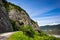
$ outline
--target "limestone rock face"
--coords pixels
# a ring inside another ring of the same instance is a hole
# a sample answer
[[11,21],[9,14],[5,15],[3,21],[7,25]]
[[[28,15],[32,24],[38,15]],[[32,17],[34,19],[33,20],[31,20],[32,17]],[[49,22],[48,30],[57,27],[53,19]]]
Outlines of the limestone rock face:
[[12,26],[9,20],[9,18],[6,10],[2,1],[4,0],[0,0],[0,33],[6,32],[13,31]]
[[[19,25],[19,23],[21,23],[22,22],[24,26],[29,25],[32,26],[35,30],[38,29],[38,24],[29,17],[28,13],[23,9],[18,6],[16,6],[17,5],[11,4],[9,3],[9,11],[8,12],[9,13],[9,18],[16,21],[16,24],[17,26],[21,26],[21,25]],[[18,24],[18,25],[17,24]]]
[[[8,2],[4,0],[0,0],[0,33],[2,33],[2,32],[10,32],[10,31],[13,31],[13,26],[15,28],[16,27],[16,30],[19,29],[19,27],[21,27],[23,25],[25,28],[28,25],[35,29],[35,30],[37,30],[39,26],[38,25],[36,22],[31,19],[26,11],[20,7],[14,4]],[[11,21],[13,21],[11,22]],[[18,27],[18,28],[17,28]]]

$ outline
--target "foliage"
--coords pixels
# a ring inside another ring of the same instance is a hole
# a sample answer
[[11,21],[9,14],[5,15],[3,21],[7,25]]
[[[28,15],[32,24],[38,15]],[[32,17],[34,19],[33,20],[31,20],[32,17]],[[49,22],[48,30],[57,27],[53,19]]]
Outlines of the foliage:
[[[26,26],[22,25],[20,27],[20,31],[13,34],[7,39],[10,40],[60,40],[59,38],[56,38],[52,36],[47,36],[49,35],[44,34],[44,32],[40,31],[41,32],[36,31],[29,25],[24,25]],[[15,21],[11,20],[13,27],[15,27]]]
[[11,37],[7,39],[10,40],[60,40],[59,38],[56,38],[52,36],[48,36],[47,34],[47,36],[43,34],[42,33],[43,36],[38,35],[41,33],[36,32],[34,35],[34,37],[30,37],[26,35],[25,35],[23,31],[19,31],[21,32],[17,32],[10,36]]
[[16,9],[20,11],[23,10],[21,7],[17,6],[16,5],[9,2],[7,3]]
[[9,4],[6,0],[2,0],[4,4],[4,8],[5,6],[7,13],[9,10]]
[[60,24],[56,24],[58,25],[50,25],[40,26],[40,29],[43,30],[60,30]]
[[11,25],[12,23],[13,31],[18,31],[19,29],[18,25],[17,27],[16,25],[16,21],[15,20],[11,20],[10,18]]
[[[19,22],[19,24],[22,26],[18,27],[16,26],[16,22],[18,22],[14,20],[10,20],[11,23],[13,27],[14,32],[15,31],[20,30],[22,30],[11,35],[8,39],[9,40],[60,40],[59,38],[56,38],[52,36],[49,36],[45,34],[42,32],[38,33],[40,32],[34,30],[30,25],[25,25],[27,26],[22,25],[23,23],[20,24]],[[9,5],[15,6],[14,7],[14,9],[16,9],[20,11],[23,11],[21,10],[26,11],[24,10],[20,7],[10,3],[6,1],[4,1],[4,5],[7,11],[11,10],[10,9]],[[33,23],[37,23],[32,20],[31,21]],[[26,14],[27,14],[27,13],[26,12]]]
[[60,40],[59,38],[56,38],[52,36],[47,36],[49,35],[44,34],[44,32],[40,31],[40,34],[38,31],[34,31],[32,27],[31,29],[31,26],[27,25],[28,26],[21,28],[24,29],[11,35],[8,39],[9,40]]
[[31,26],[29,25],[23,26],[23,24],[20,28],[20,30],[24,32],[27,36],[32,37],[33,37],[35,32]]
[[[60,24],[56,24],[58,25],[50,25],[40,26],[40,30],[42,30],[46,33],[51,34],[60,35]],[[44,31],[45,30],[47,31]]]
[[29,37],[25,35],[22,31],[18,32],[17,32],[14,34],[9,38],[7,39],[10,40],[26,40],[31,39]]
[[8,6],[11,5],[13,7],[15,8],[13,9],[18,9],[16,10],[27,12],[20,7],[12,3],[8,2],[5,0],[3,0],[4,4],[5,7],[8,12],[10,12],[8,11],[12,8]]

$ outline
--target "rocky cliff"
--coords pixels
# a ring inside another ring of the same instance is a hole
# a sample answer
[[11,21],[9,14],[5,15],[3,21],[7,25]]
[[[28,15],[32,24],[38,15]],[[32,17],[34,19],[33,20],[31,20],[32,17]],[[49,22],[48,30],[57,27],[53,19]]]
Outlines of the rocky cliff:
[[[10,3],[5,0],[0,0],[0,32],[10,31],[15,30],[13,31],[20,30],[18,29],[22,26],[26,27],[28,25],[35,29],[36,31],[38,28],[38,24],[30,18],[26,11],[20,7],[14,4]],[[2,3],[2,1],[3,1],[3,2]],[[14,28],[14,29],[13,30],[13,28]]]
[[12,27],[12,26],[9,20],[9,17],[5,8],[2,0],[0,0],[0,33],[4,32],[8,32],[13,30]]

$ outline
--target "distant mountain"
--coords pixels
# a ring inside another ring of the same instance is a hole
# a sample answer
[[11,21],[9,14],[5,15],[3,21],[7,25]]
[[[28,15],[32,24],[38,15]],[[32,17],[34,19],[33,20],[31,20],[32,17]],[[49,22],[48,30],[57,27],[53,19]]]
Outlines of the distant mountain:
[[40,26],[40,30],[60,30],[60,24],[56,25],[50,25]]
[[50,25],[40,26],[40,30],[41,30],[48,34],[60,35],[60,24],[56,25]]

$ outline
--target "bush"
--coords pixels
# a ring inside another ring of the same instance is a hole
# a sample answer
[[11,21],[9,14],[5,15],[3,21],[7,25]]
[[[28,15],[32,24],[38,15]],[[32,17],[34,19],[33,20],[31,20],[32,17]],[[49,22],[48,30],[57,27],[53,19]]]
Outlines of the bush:
[[[60,40],[60,38],[56,38],[52,36],[47,36],[49,35],[45,36],[45,35],[41,33],[41,34],[41,36],[39,35],[40,33],[36,32],[35,31],[34,37],[28,37],[30,36],[23,33],[25,32],[21,31],[19,32],[17,32],[11,35],[8,39],[9,40]],[[28,32],[27,34],[29,34]]]
[[16,24],[16,21],[15,20],[11,20],[10,18],[10,21],[12,25],[13,31],[18,31],[20,27],[19,28]]
[[33,37],[35,32],[31,26],[29,25],[23,26],[23,24],[20,28],[20,30],[24,32],[24,34],[30,37]]
[[10,36],[11,37],[7,39],[10,40],[29,40],[30,39],[31,40],[33,38],[30,38],[27,36],[21,31],[19,32],[17,32]]

